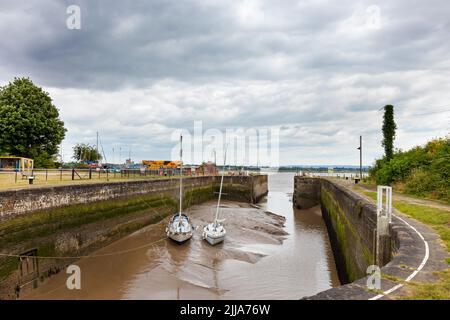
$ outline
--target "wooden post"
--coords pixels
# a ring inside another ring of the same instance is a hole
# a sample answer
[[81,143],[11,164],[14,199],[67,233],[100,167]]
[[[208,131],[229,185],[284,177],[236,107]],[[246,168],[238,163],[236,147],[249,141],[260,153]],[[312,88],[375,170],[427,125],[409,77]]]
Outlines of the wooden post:
[[91,181],[92,177],[92,168],[89,168],[89,178]]
[[75,170],[76,169],[72,168],[72,180],[74,180],[75,176]]
[[48,169],[46,169],[46,181],[48,181]]

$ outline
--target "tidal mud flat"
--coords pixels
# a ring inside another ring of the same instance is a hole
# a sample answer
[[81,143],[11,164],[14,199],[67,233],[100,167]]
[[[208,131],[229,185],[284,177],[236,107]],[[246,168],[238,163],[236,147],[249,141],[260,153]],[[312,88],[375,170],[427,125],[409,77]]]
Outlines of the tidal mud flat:
[[48,279],[39,287],[21,298],[24,299],[217,299],[228,295],[227,283],[234,278],[232,269],[234,264],[254,264],[267,255],[263,250],[252,249],[252,245],[281,245],[288,234],[284,229],[285,217],[242,203],[224,201],[221,207],[221,218],[226,220],[227,236],[225,242],[213,247],[201,239],[202,226],[212,220],[215,202],[211,201],[200,205],[193,206],[189,211],[196,230],[195,234],[189,242],[179,245],[165,238],[166,219],[154,225],[149,226],[94,253],[92,258],[84,258],[75,263],[81,269],[81,290],[68,290],[65,283],[69,275],[62,272]]

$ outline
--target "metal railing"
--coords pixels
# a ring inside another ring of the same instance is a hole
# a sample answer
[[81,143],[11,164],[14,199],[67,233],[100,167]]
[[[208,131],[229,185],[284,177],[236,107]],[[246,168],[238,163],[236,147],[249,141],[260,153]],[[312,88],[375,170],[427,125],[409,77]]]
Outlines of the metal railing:
[[[300,171],[296,173],[298,174],[297,175],[303,176],[302,175],[310,177],[329,177],[347,179],[352,179],[359,178],[360,176],[359,172],[337,172],[333,173],[321,172],[316,172]],[[363,178],[367,178],[369,177],[369,173],[367,172],[363,172],[362,175]]]
[[[88,169],[68,168],[60,169],[35,169],[23,172],[12,169],[0,169],[0,187],[10,186],[14,187],[16,185],[37,183],[38,184],[47,184],[74,181],[80,181],[101,180],[105,181],[131,179],[137,179],[170,178],[175,177],[179,174],[179,170],[175,169],[161,169],[157,170],[143,169],[114,169],[92,168]],[[208,175],[206,174],[190,174],[185,171],[184,175],[191,176]]]

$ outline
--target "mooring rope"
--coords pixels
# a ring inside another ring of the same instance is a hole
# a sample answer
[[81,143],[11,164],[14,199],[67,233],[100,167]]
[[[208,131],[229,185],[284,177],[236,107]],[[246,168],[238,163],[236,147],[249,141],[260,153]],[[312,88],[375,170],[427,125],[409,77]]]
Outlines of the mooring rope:
[[166,239],[166,237],[164,237],[157,240],[147,244],[140,246],[124,250],[113,252],[108,253],[91,255],[69,256],[36,256],[24,255],[10,254],[0,253],[0,256],[6,257],[25,258],[48,259],[73,259],[92,258],[96,258],[116,255],[125,254],[130,252],[139,250],[153,245],[162,241]]
[[[45,259],[73,259],[92,258],[96,258],[124,254],[142,249],[153,245],[167,239],[166,237],[162,237],[162,238],[147,244],[140,246],[124,250],[113,252],[101,254],[82,255],[76,256],[38,256],[24,255],[16,254],[0,253],[0,257],[21,258]],[[169,207],[166,202],[167,200],[161,194],[161,199],[163,202],[163,207]],[[153,208],[150,205],[145,199],[141,199],[148,205],[148,209],[153,210],[157,214],[159,213]]]
[[[140,246],[124,250],[113,252],[101,254],[82,255],[76,256],[37,256],[14,254],[0,253],[0,257],[19,258],[47,259],[72,259],[93,258],[97,258],[118,255],[124,254],[142,249],[148,247],[152,246],[155,244],[167,239],[167,237],[162,237],[162,238],[147,244]],[[163,203],[163,207],[167,208],[172,206],[167,206],[167,198],[161,194],[160,199]],[[158,213],[155,208],[154,209],[146,199],[141,199],[148,205],[148,209],[153,210],[157,215]],[[191,192],[189,201],[191,201],[193,196]],[[188,209],[190,213],[190,206]],[[189,204],[192,205],[192,203]]]

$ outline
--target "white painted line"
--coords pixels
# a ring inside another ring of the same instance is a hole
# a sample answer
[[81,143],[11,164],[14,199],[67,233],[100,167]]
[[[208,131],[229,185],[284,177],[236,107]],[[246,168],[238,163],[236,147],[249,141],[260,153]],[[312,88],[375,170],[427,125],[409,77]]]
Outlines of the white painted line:
[[[413,230],[417,233],[424,243],[425,247],[425,254],[423,259],[421,263],[418,268],[405,279],[406,282],[408,282],[414,278],[417,274],[419,272],[422,270],[429,258],[429,246],[427,242],[423,236],[416,228],[411,225],[406,221],[400,217],[394,214],[392,215],[404,223]],[[403,284],[399,284],[387,290],[380,294],[369,299],[370,300],[377,300],[391,293],[404,286]]]

